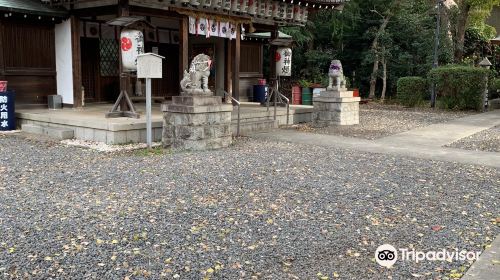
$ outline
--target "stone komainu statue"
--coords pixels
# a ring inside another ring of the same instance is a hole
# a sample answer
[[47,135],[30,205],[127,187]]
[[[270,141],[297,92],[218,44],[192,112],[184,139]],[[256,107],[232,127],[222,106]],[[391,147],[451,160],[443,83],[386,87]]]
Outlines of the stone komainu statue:
[[[335,89],[339,91],[346,88],[346,82],[342,66],[340,60],[332,60],[330,66],[328,76],[329,74],[329,82],[328,89]],[[334,80],[335,82],[335,88],[334,85]]]
[[185,70],[184,72],[184,76],[180,83],[181,90],[184,95],[188,95],[199,94],[208,95],[213,94],[208,87],[208,79],[210,75],[210,69],[212,61],[208,55],[202,54],[198,54],[193,60],[190,65],[189,72]]

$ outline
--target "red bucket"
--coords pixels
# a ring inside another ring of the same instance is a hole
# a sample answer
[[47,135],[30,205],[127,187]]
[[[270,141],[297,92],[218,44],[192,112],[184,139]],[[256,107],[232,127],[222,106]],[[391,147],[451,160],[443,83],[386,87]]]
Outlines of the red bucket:
[[301,88],[298,86],[293,86],[292,89],[292,104],[295,105],[301,105],[302,101],[302,99]]
[[0,92],[6,92],[7,90],[7,83],[9,82],[5,81],[0,81]]

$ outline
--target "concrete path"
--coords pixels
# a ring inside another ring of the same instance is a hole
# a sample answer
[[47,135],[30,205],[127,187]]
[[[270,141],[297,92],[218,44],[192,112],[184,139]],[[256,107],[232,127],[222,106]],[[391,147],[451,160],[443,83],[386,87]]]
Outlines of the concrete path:
[[279,141],[318,145],[328,147],[333,147],[357,150],[367,152],[401,155],[426,159],[482,165],[500,168],[500,153],[471,151],[444,147],[443,146],[486,129],[500,125],[500,109],[486,113],[469,116],[444,123],[436,124],[387,137],[375,140],[369,140],[331,135],[308,133],[289,130],[280,130],[267,133],[257,134],[252,137]]
[[500,278],[500,236],[497,236],[492,245],[483,252],[478,259],[467,272],[463,278],[462,276],[462,280],[491,280]]

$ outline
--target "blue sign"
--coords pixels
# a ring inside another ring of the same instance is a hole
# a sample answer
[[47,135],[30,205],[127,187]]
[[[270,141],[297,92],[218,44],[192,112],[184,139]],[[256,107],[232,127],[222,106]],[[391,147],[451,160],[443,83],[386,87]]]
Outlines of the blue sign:
[[5,131],[16,130],[15,102],[15,95],[14,91],[7,91],[5,92],[0,92],[0,131]]

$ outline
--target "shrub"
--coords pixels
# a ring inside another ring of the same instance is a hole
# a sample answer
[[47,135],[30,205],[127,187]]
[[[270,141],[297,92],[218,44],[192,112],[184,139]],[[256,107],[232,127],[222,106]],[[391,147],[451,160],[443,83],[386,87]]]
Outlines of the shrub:
[[500,98],[500,78],[496,79],[491,80],[490,85],[489,94],[489,98],[491,99]]
[[421,77],[403,77],[397,80],[397,97],[400,103],[406,106],[412,107],[422,105],[429,96],[429,92],[426,79]]
[[481,110],[483,105],[483,96],[486,86],[486,77],[490,74],[489,70],[483,68],[466,66],[449,65],[430,70],[428,77],[429,82],[436,84],[437,101],[437,105],[444,109],[468,110],[467,109]]

